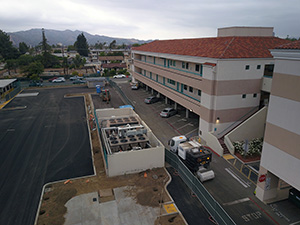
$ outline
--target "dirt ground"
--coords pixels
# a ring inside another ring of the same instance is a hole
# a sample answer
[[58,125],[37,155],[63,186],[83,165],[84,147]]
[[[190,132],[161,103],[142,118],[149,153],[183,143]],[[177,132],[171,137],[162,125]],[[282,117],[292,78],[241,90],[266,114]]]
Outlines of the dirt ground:
[[[59,182],[47,185],[44,192],[38,218],[37,224],[46,225],[59,225],[64,224],[65,219],[64,216],[67,210],[65,203],[73,197],[79,195],[86,193],[95,192],[105,189],[112,189],[118,187],[129,186],[133,187],[129,190],[129,194],[135,199],[137,203],[146,206],[159,207],[161,202],[162,203],[171,201],[164,187],[169,178],[168,174],[164,168],[160,168],[141,172],[136,174],[131,174],[109,178],[106,175],[104,166],[102,153],[99,141],[97,129],[91,132],[92,145],[95,169],[96,169],[96,175],[94,176],[84,178],[68,180],[64,182]],[[155,224],[170,225],[184,224],[183,220],[180,214],[176,214],[158,217]],[[93,107],[91,95],[87,94],[84,94],[86,107],[88,109]],[[89,115],[86,116],[89,120]]]

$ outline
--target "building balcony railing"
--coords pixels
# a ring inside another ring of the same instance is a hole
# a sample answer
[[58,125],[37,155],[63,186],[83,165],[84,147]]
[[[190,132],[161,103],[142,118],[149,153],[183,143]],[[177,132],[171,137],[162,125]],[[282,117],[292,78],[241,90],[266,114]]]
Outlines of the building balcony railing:
[[153,79],[141,73],[135,71],[135,73],[136,73],[148,79],[166,87],[181,94],[190,98],[197,101],[197,102],[201,102],[201,100],[196,98],[181,91],[177,89],[167,85],[165,83],[158,81],[160,80]]
[[171,67],[167,65],[160,64],[155,62],[155,63],[152,62],[139,59],[135,59],[133,60],[138,61],[150,64],[161,67],[166,68],[172,70],[174,70],[190,74],[196,75],[202,77],[202,69],[200,70],[201,72],[194,72],[187,70],[182,69],[174,67]]

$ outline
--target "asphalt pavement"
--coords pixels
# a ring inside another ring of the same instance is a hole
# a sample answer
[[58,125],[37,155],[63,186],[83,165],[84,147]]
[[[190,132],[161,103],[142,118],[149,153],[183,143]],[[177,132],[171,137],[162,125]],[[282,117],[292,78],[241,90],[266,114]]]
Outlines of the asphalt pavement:
[[39,93],[35,96],[17,97],[8,104],[4,109],[0,110],[0,225],[33,225],[43,185],[48,182],[94,174],[91,155],[91,150],[84,106],[82,97],[70,98],[64,98],[65,93],[84,92],[90,92],[91,90],[83,87],[79,88],[39,89],[28,90],[22,93]]

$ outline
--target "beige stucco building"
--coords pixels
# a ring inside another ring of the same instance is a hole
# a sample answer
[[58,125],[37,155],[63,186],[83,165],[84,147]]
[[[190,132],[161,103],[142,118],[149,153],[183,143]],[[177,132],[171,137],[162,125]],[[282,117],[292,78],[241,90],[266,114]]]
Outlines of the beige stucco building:
[[256,192],[257,197],[262,201],[269,202],[287,198],[290,187],[300,190],[300,122],[298,118],[300,114],[300,40],[289,44],[283,45],[271,50],[272,55],[274,56],[275,66],[268,112],[266,126],[261,162],[260,166],[259,177],[264,178],[258,181]]
[[199,135],[201,136],[205,133],[212,133],[217,137],[221,137],[236,125],[244,120],[256,111],[259,107],[262,98],[261,94],[270,91],[274,61],[273,57],[270,53],[269,49],[290,42],[273,36],[273,28],[262,28],[232,27],[225,30],[219,30],[219,36],[210,38],[171,40],[154,41],[136,48],[133,48],[132,53],[133,64],[132,69],[134,79],[142,83],[156,92],[168,102],[174,104],[175,108],[179,105],[183,106],[186,110],[187,117],[191,111],[199,116]]

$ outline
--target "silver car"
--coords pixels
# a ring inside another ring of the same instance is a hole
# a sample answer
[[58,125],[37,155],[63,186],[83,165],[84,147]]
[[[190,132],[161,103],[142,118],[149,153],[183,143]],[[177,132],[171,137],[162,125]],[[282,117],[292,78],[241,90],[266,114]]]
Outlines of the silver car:
[[166,117],[164,118],[172,116],[176,114],[177,114],[177,110],[176,110],[173,108],[167,108],[163,109],[160,113],[161,118],[162,117]]

